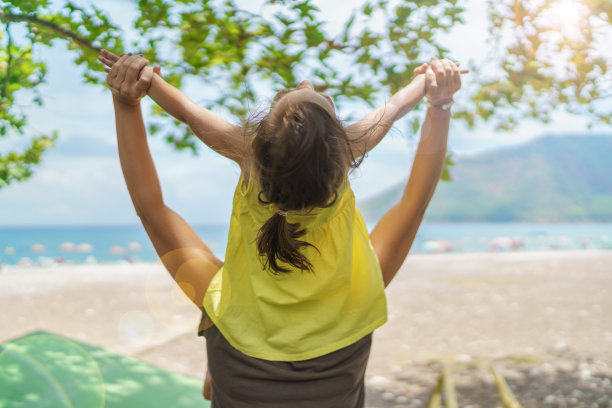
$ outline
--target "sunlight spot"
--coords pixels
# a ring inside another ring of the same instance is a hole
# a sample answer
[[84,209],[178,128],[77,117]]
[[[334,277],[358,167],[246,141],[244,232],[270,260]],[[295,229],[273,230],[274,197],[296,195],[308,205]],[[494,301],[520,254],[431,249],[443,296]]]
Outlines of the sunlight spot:
[[579,33],[579,27],[582,21],[588,14],[588,10],[586,6],[580,2],[575,0],[556,0],[550,7],[552,21],[555,26],[565,31],[567,31]]
[[154,330],[154,322],[150,315],[144,312],[136,310],[133,310],[126,313],[119,319],[118,326],[118,334],[121,339],[127,343],[132,344],[143,344],[148,342],[152,339]]

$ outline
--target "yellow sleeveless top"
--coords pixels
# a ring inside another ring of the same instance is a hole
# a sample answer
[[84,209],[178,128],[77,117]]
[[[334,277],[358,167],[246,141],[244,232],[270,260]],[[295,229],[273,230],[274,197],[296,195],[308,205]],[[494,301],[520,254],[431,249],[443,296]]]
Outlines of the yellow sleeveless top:
[[242,174],[235,191],[224,266],[214,276],[204,297],[203,305],[207,314],[228,342],[235,348],[248,356],[275,361],[298,361],[318,357],[352,344],[386,322],[387,318],[386,300],[381,270],[370,241],[364,221],[355,206],[355,198],[347,179],[341,187],[337,201],[329,208],[317,209],[308,213],[288,212],[287,222],[297,222],[307,231],[300,239],[313,244],[318,250],[308,246],[300,249],[313,265],[314,274],[283,263],[292,272],[276,276],[264,269],[256,248],[256,239],[260,228],[277,210],[274,205],[263,205],[258,200],[259,187],[253,176],[249,177],[249,183],[245,188]]

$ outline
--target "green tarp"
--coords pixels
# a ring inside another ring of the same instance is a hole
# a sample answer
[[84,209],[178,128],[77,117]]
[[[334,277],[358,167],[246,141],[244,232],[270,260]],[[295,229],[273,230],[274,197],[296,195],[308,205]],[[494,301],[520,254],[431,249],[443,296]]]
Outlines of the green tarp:
[[115,354],[103,349],[57,335],[41,331],[37,331],[16,339],[0,344],[0,408],[44,408],[48,407],[103,408],[137,408],[142,407],[207,408],[211,405],[202,396],[202,380],[167,371],[136,359]]

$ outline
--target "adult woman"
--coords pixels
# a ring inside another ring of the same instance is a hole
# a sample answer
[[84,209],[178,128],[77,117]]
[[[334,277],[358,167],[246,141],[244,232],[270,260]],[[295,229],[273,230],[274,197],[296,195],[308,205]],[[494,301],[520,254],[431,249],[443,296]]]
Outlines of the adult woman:
[[[107,82],[113,93],[120,160],[128,189],[136,210],[161,260],[181,288],[198,307],[206,309],[201,334],[206,335],[214,406],[317,407],[362,407],[365,401],[363,380],[373,330],[387,321],[384,287],[390,283],[407,255],[444,165],[452,96],[461,86],[460,73],[455,62],[434,59],[415,71],[416,77],[410,84],[354,125],[344,128],[336,118],[334,104],[328,96],[316,92],[307,80],[294,89],[280,91],[253,134],[226,122],[206,109],[197,107],[158,76],[142,57],[103,52],[100,60],[110,67]],[[155,169],[147,147],[139,101],[147,92],[161,107],[186,124],[211,148],[237,162],[243,171],[235,193],[226,262],[219,261],[183,219],[164,204]],[[426,95],[430,103],[410,177],[401,200],[382,217],[369,235],[355,205],[346,174],[357,157],[362,156],[379,142],[391,126]]]

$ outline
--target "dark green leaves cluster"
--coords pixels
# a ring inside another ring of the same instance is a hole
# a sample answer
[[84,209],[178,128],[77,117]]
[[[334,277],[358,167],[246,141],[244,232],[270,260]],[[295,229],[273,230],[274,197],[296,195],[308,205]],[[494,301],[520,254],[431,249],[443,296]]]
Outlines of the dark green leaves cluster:
[[[85,66],[84,80],[102,84],[105,76],[100,74],[100,67],[95,62],[99,48],[102,44],[120,47],[120,36],[103,13],[93,7],[81,7],[70,1],[66,2],[54,12],[49,1],[43,0],[1,0],[0,8],[0,137],[19,135],[23,136],[26,132],[27,119],[20,106],[14,103],[19,91],[30,89],[34,91],[33,103],[39,105],[43,103],[42,96],[37,92],[37,86],[45,81],[46,67],[43,61],[37,61],[33,54],[34,44],[49,45],[55,40],[62,39],[67,49],[73,51],[74,63]],[[33,169],[45,151],[53,145],[58,135],[54,132],[49,135],[35,134],[23,152],[14,151],[0,154],[0,189],[14,181],[23,181],[30,177]],[[15,38],[15,31],[26,34]]]

